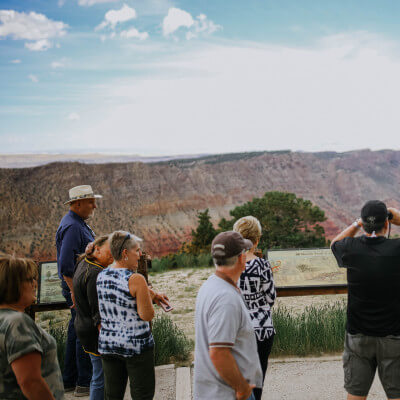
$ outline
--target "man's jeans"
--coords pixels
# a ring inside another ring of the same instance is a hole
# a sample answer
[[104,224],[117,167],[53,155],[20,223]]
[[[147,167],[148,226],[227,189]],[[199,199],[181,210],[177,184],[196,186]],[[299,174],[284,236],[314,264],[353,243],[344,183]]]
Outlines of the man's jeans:
[[104,378],[101,357],[91,354],[89,354],[92,365],[93,371],[92,378],[90,384],[90,400],[104,400]]
[[[89,387],[92,375],[92,365],[88,354],[84,352],[83,348],[78,338],[77,338],[74,326],[75,315],[76,315],[75,309],[70,309],[71,313],[71,318],[68,326],[63,375],[64,388],[69,388],[77,386]],[[63,280],[62,285],[62,293],[66,300],[68,306],[72,306],[72,301],[69,289],[66,283]]]

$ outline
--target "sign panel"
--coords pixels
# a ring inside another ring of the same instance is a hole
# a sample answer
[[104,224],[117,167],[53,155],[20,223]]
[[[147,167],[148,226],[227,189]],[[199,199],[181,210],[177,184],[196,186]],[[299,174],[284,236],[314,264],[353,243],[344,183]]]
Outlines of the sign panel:
[[268,251],[268,259],[273,267],[275,286],[294,286],[317,285],[340,284],[347,283],[346,276],[346,270],[343,268],[339,268],[330,248],[321,248],[317,249],[303,249],[281,250],[272,250]]
[[40,263],[39,270],[39,278],[38,293],[37,300],[38,304],[45,304],[60,302],[65,302],[65,299],[62,294],[61,281],[58,276],[57,263],[56,261],[49,261]]

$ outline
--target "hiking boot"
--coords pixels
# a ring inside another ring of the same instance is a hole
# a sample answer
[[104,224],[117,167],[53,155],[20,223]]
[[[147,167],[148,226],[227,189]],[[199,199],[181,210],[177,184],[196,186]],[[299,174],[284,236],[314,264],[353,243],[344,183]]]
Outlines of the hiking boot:
[[89,396],[90,394],[90,387],[76,386],[74,393],[75,398],[76,397],[80,397]]

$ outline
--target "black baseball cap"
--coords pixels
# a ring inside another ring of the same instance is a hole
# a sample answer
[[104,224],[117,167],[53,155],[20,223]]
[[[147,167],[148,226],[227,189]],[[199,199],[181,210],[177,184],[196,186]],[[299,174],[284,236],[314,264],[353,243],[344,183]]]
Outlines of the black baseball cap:
[[386,205],[382,201],[376,200],[371,200],[364,204],[361,210],[361,217],[363,224],[369,225],[371,226],[384,223],[388,217],[388,211]]
[[249,239],[244,239],[242,235],[238,232],[232,231],[227,231],[218,234],[213,240],[211,246],[211,253],[213,258],[219,259],[223,259],[232,257],[237,256],[243,252],[249,250],[253,247],[253,243]]

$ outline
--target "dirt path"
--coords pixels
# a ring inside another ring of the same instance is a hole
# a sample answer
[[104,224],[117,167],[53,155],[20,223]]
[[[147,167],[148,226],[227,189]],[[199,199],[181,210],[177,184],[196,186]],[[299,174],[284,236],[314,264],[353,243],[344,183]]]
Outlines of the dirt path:
[[[346,393],[343,387],[343,373],[341,358],[337,357],[332,360],[332,358],[322,359],[304,359],[300,361],[292,362],[282,362],[282,360],[272,360],[268,368],[262,400],[338,400],[346,398]],[[381,400],[386,399],[385,394],[377,376],[376,376],[367,400]]]
[[[173,365],[169,365],[167,366],[160,366],[155,368],[156,378],[156,384],[154,400],[175,400],[175,369]],[[79,397],[74,397],[73,393],[67,393],[65,396],[65,400],[77,400]],[[129,387],[128,383],[124,398],[124,400],[129,400],[131,399]],[[81,398],[84,400],[88,400],[90,396],[86,396]]]

